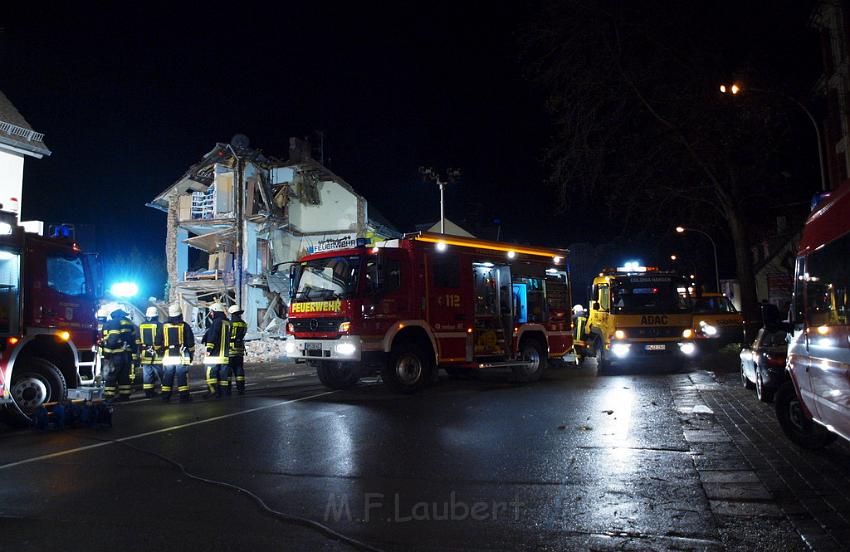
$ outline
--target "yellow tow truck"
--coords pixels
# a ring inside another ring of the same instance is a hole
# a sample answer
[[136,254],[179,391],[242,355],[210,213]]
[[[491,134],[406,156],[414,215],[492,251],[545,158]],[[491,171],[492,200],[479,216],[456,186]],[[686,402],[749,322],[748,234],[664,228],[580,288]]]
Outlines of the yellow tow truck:
[[712,349],[718,349],[728,344],[742,343],[744,338],[742,314],[735,308],[730,299],[723,294],[719,293],[705,292],[698,296],[691,297],[695,337],[701,348]]
[[648,362],[674,364],[681,362],[697,353],[691,310],[692,306],[686,281],[674,272],[661,271],[654,267],[648,267],[632,262],[616,268],[605,268],[593,281],[590,308],[583,326],[577,329],[576,352],[578,357],[593,356],[597,359],[598,371],[609,370],[613,364]]

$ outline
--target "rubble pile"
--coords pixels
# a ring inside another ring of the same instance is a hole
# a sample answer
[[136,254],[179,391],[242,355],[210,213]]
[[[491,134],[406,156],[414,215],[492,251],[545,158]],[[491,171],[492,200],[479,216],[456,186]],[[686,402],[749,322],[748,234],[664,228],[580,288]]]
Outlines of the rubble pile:
[[279,361],[286,357],[285,348],[285,340],[269,338],[246,341],[246,347],[245,358],[246,362],[270,362]]

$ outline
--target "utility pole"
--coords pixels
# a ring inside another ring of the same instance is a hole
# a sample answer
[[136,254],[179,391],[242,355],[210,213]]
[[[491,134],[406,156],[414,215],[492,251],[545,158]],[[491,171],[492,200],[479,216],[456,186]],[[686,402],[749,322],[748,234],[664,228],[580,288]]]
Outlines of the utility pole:
[[432,182],[438,185],[440,197],[440,233],[445,235],[445,205],[444,194],[445,186],[450,183],[456,183],[460,178],[462,174],[462,170],[449,168],[445,172],[445,176],[442,175],[432,167],[428,167],[420,166],[419,171],[425,182]]

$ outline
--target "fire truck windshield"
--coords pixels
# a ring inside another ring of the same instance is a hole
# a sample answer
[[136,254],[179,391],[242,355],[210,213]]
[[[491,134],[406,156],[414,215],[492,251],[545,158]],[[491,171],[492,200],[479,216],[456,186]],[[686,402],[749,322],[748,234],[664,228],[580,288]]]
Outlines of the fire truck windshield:
[[300,272],[295,299],[312,300],[323,300],[339,298],[348,298],[356,292],[359,279],[360,268],[362,257],[355,255],[323,258],[302,262],[300,266]]
[[672,277],[653,276],[618,279],[612,286],[612,312],[619,314],[642,314],[649,313],[654,314],[684,312],[689,311],[689,299],[686,292],[684,297],[677,288],[685,287],[683,283]]

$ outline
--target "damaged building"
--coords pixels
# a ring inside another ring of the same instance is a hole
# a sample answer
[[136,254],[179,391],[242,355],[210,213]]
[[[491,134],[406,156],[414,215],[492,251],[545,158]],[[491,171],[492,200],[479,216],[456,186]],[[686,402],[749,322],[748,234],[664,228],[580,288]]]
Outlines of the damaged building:
[[289,297],[289,269],[292,263],[307,253],[355,246],[359,238],[375,241],[398,237],[398,233],[344,180],[312,157],[310,143],[291,137],[288,160],[276,159],[250,147],[247,137],[238,135],[229,143],[219,143],[180,178],[156,197],[149,206],[167,213],[166,251],[168,274],[168,301],[181,303],[185,319],[198,330],[202,329],[209,305],[216,301],[241,305],[248,328],[248,339],[283,335]]

